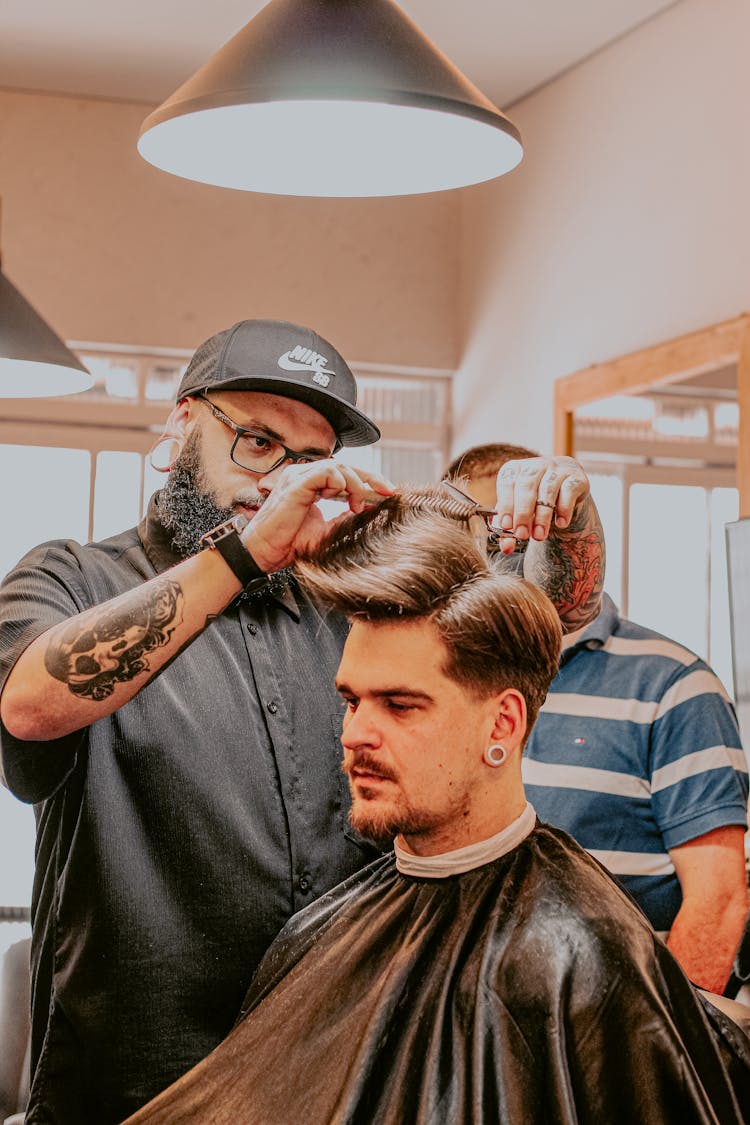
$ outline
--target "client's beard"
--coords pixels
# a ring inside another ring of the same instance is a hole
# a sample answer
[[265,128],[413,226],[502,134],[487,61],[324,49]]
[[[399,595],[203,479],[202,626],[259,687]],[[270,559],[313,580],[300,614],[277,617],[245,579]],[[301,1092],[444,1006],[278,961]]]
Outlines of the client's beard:
[[188,436],[179,456],[170,470],[166,483],[159,496],[159,518],[164,527],[172,533],[172,547],[183,559],[199,552],[201,536],[233,515],[233,509],[217,506],[213,494],[205,488],[199,432],[195,431]]

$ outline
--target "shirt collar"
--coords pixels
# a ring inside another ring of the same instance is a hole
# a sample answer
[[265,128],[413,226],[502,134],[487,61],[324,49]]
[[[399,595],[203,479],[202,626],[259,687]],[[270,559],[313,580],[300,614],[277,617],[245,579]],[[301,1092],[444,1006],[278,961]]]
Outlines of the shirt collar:
[[159,514],[159,502],[160,492],[156,491],[150,498],[147,511],[137,529],[145,554],[157,573],[161,573],[182,560],[175,550],[172,544],[171,533],[161,522]]
[[428,856],[418,856],[404,850],[397,837],[394,843],[396,865],[400,873],[423,878],[443,878],[464,873],[492,862],[514,849],[530,834],[536,823],[536,812],[528,801],[521,814],[501,831],[489,838],[446,853]]
[[[172,545],[171,532],[160,522],[159,503],[160,492],[157,491],[150,499],[146,514],[138,526],[137,532],[147,558],[158,574],[181,562],[182,558]],[[296,620],[300,621],[300,611],[293,580],[275,586],[272,577],[267,586],[260,586],[258,593],[274,599]],[[237,600],[253,597],[253,593],[239,595]]]
[[603,593],[600,612],[594,620],[581,631],[575,642],[563,650],[560,662],[564,662],[583,647],[590,648],[599,648],[603,646],[615,630],[619,621],[619,614],[617,608],[609,595]]

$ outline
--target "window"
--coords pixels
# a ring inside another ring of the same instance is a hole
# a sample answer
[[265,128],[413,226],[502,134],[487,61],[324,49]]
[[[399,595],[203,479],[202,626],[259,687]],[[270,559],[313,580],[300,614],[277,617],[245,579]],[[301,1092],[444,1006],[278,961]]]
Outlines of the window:
[[737,431],[737,404],[717,397],[717,391],[703,397],[674,393],[644,396],[620,396],[584,407],[576,413],[576,449],[591,478],[592,491],[602,518],[607,546],[607,572],[605,586],[623,614],[678,641],[708,660],[730,693],[733,685],[724,525],[738,519],[738,493],[734,486]]

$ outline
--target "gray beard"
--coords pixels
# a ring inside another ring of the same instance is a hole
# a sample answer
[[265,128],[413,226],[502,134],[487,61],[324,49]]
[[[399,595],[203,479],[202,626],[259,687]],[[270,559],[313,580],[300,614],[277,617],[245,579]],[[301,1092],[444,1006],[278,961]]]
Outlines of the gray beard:
[[233,513],[232,508],[219,507],[212,494],[203,487],[203,476],[199,434],[195,433],[188,437],[180,454],[170,470],[166,483],[159,496],[159,518],[164,527],[171,532],[171,541],[174,549],[181,558],[190,557],[199,551],[201,537],[213,528],[231,517]]

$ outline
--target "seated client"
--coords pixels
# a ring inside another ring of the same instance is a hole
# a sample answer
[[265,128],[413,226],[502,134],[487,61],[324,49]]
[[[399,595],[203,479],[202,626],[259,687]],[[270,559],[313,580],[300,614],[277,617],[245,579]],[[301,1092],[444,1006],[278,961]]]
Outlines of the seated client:
[[264,957],[233,1032],[214,1052],[130,1119],[130,1123],[365,1125],[500,1123],[504,1125],[741,1123],[747,1071],[726,1052],[714,1018],[639,910],[604,870],[563,832],[539,823],[523,792],[520,763],[523,746],[557,667],[561,637],[558,616],[545,595],[523,579],[496,574],[465,529],[392,498],[339,526],[316,556],[298,565],[301,579],[322,601],[349,615],[352,623],[336,682],[345,702],[343,766],[352,794],[351,827],[364,836],[396,845],[385,855],[291,919]]

